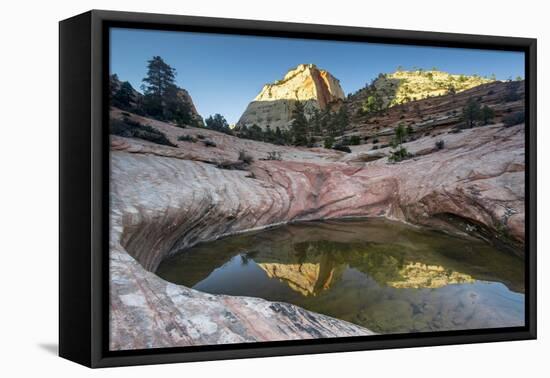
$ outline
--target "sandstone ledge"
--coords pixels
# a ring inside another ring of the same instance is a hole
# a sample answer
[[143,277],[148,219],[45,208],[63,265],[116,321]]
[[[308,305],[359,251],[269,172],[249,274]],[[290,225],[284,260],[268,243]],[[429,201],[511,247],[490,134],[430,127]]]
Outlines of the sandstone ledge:
[[[364,328],[285,304],[275,304],[260,299],[211,295],[168,283],[151,273],[165,256],[179,249],[227,234],[289,221],[357,216],[383,216],[419,224],[448,228],[453,226],[442,216],[457,216],[497,234],[505,230],[506,236],[521,246],[524,239],[524,138],[523,125],[507,128],[495,125],[446,136],[446,148],[397,164],[387,164],[385,158],[362,163],[363,146],[354,147],[352,154],[346,155],[324,150],[272,147],[283,151],[283,161],[260,161],[268,147],[263,143],[241,140],[209,131],[199,131],[229,142],[208,150],[190,143],[179,143],[180,148],[168,148],[136,140],[113,137],[111,189],[111,350],[328,337],[372,334]],[[230,157],[244,146],[256,159],[249,172],[218,169],[214,163]],[[412,152],[433,147],[433,138],[424,138],[406,145]],[[158,124],[175,142],[176,128]],[[195,133],[196,129],[185,129],[184,133]]]

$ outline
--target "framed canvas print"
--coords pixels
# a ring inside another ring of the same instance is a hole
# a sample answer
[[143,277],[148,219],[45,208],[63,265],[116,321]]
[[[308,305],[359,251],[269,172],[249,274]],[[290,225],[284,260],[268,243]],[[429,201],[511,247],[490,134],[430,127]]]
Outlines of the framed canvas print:
[[535,189],[536,41],[532,39],[101,11],[92,11],[60,22],[60,356],[95,367],[528,339],[536,338],[536,194]]

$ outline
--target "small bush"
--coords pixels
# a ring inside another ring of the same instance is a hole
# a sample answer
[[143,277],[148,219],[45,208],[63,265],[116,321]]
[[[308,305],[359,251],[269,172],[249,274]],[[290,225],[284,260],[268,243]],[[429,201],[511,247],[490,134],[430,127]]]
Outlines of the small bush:
[[226,160],[217,164],[216,167],[221,169],[230,170],[247,170],[247,164],[241,161],[230,161]]
[[379,139],[378,138],[374,138],[372,141],[373,144],[377,144],[379,141]]
[[281,153],[282,152],[276,151],[270,151],[272,152],[268,152],[268,154],[266,160],[280,161],[282,160]]
[[401,146],[395,150],[391,151],[388,159],[389,161],[394,163],[402,161],[411,158],[412,156],[407,150],[405,147]]
[[204,139],[206,140],[203,140],[204,145],[207,147],[217,147],[216,143],[210,140]]
[[201,134],[197,134],[197,138],[201,140],[204,140],[205,138],[205,136]]
[[372,148],[372,150],[376,150],[380,148],[379,147],[378,145],[374,145]]
[[190,135],[180,135],[182,136],[178,136],[177,140],[180,141],[190,142],[193,143],[197,142],[197,139]]
[[251,164],[253,161],[254,160],[252,156],[248,154],[245,150],[241,150],[239,151],[238,160],[239,160],[246,164]]
[[360,143],[360,137],[358,135],[354,135],[350,137],[349,142],[350,145],[359,145]]
[[445,144],[444,140],[439,140],[435,142],[435,148],[438,150],[442,150],[444,148]]
[[333,146],[333,149],[336,150],[348,153],[350,153],[352,152],[350,148],[341,144],[337,144]]
[[515,125],[520,124],[525,122],[525,115],[524,111],[520,111],[508,115],[504,117],[503,118],[503,123],[505,127],[510,127]]
[[164,133],[148,125],[143,125],[136,121],[131,120],[127,118],[121,119],[111,119],[110,124],[110,132],[111,134],[129,138],[137,138],[152,142],[157,144],[170,146],[173,147],[177,146],[171,142]]

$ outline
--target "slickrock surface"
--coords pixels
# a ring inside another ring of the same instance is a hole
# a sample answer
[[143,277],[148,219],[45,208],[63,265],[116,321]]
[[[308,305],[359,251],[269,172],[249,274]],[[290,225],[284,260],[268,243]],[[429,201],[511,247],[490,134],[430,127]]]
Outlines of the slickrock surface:
[[[366,329],[286,304],[272,303],[259,299],[210,295],[165,282],[152,273],[163,258],[177,250],[228,234],[289,221],[356,216],[383,216],[408,222],[492,236],[496,241],[522,247],[524,239],[524,125],[503,128],[500,124],[440,136],[445,140],[445,149],[434,150],[434,138],[426,137],[406,144],[407,150],[417,153],[418,157],[396,164],[387,164],[386,150],[370,151],[366,145],[353,147],[351,155],[322,149],[306,149],[271,145],[237,138],[207,130],[191,128],[182,129],[150,120],[151,125],[164,131],[177,148],[165,147],[137,139],[112,137],[111,192],[111,349],[124,349],[326,337],[371,334]],[[241,148],[254,157],[254,162],[244,170],[219,169],[216,165],[223,161],[235,161]],[[200,140],[195,143],[177,141],[177,136],[202,134],[218,146],[206,148]],[[275,150],[282,152],[282,161],[265,161],[266,153]],[[375,152],[383,157],[369,162]]]
[[287,129],[290,123],[293,109],[296,101],[304,102],[306,111],[310,113],[314,108],[324,109],[331,103],[346,98],[338,80],[328,72],[318,68],[313,64],[301,64],[289,71],[283,79],[271,84],[266,84],[254,100],[250,103],[238,122],[238,126],[245,126],[249,127],[255,124],[264,130],[269,125],[273,131],[278,127],[282,130]]
[[319,314],[312,313],[293,305],[266,301],[258,298],[211,295],[181,286],[169,283],[144,269],[138,262],[128,255],[120,245],[111,247],[111,281],[110,346],[111,350],[119,350],[166,347],[285,340],[346,336],[371,335],[370,331],[356,325]]

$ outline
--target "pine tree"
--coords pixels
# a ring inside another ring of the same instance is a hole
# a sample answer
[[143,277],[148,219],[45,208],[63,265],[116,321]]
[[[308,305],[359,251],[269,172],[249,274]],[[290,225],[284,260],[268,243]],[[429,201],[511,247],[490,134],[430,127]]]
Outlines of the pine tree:
[[228,123],[224,117],[220,114],[217,113],[213,116],[209,116],[205,121],[207,129],[208,128],[216,131],[223,132],[229,134],[231,134],[231,130]]
[[478,102],[471,98],[470,98],[463,109],[463,118],[469,128],[471,128],[475,126],[475,122],[480,119],[481,110],[480,106]]
[[310,128],[312,133],[319,134],[321,133],[321,114],[319,110],[320,109],[314,108],[312,116],[310,120],[311,126]]
[[340,108],[337,114],[338,131],[341,136],[343,136],[346,129],[349,123],[349,118],[348,114],[347,107],[344,103]]
[[486,105],[484,105],[481,109],[481,113],[480,117],[484,125],[488,125],[495,116],[495,111]]
[[394,133],[394,137],[391,143],[393,149],[390,151],[390,155],[388,159],[391,162],[398,162],[406,159],[411,156],[407,150],[403,145],[408,132],[403,122],[400,122],[396,128]]
[[381,96],[376,92],[372,93],[374,94],[369,95],[363,104],[362,107],[363,112],[369,114],[380,112],[383,108],[383,100]]
[[159,56],[154,56],[147,64],[147,75],[143,80],[142,88],[145,96],[144,100],[147,114],[163,119],[167,119],[168,108],[167,104],[175,102],[177,94],[177,88],[175,82],[176,71],[170,66]]
[[398,144],[396,145],[401,145],[403,142],[408,133],[407,129],[404,124],[403,122],[402,122],[398,124],[398,126],[395,131],[395,142]]
[[291,128],[292,132],[293,143],[298,146],[306,146],[308,143],[308,122],[305,116],[304,111],[304,105],[300,101],[296,101],[295,106],[292,113],[292,118],[293,120]]
[[118,106],[123,109],[127,109],[130,108],[133,99],[134,93],[134,89],[128,81],[126,81],[121,83],[120,87],[113,98],[113,103],[118,103]]

